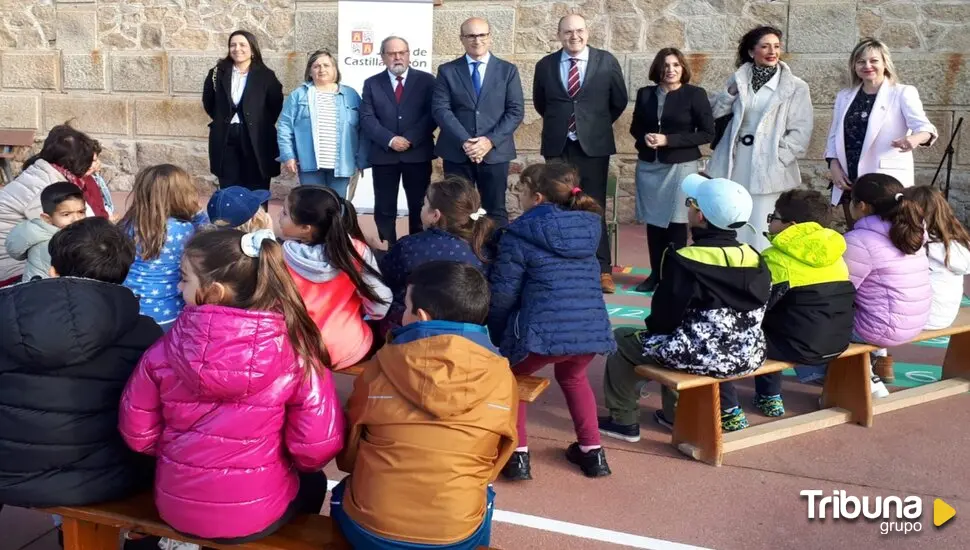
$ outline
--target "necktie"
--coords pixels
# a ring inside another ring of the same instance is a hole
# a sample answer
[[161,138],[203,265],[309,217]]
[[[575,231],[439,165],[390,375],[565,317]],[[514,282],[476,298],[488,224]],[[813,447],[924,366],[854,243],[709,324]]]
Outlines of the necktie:
[[[570,64],[567,77],[567,92],[570,98],[574,98],[578,93],[580,89],[580,81],[578,67],[578,58],[569,58],[571,65]],[[575,106],[573,111],[570,115],[568,123],[567,133],[575,133],[576,131]]]
[[396,86],[394,92],[395,97],[397,102],[400,103],[402,98],[404,89],[403,82],[403,76],[396,76],[397,85]]
[[476,61],[472,63],[473,65],[473,70],[472,79],[473,85],[476,95],[476,97],[480,96],[482,86],[481,75],[479,69],[481,63],[480,61]]

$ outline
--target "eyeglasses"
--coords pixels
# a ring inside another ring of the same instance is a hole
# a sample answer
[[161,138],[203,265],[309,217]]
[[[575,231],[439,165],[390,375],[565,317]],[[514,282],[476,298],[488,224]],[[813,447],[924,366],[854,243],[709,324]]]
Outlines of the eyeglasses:
[[778,215],[773,212],[767,215],[767,223],[770,224],[774,221],[776,220],[782,223],[786,223],[788,221],[787,220]]
[[463,34],[461,37],[470,41],[483,40],[491,35],[489,33],[482,34]]
[[696,200],[692,197],[687,197],[685,201],[685,206],[689,208],[694,208],[699,209],[699,206]]

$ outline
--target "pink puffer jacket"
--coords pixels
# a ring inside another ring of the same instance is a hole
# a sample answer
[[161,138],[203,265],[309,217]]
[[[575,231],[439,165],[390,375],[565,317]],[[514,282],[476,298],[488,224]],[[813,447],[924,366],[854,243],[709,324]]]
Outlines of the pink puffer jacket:
[[907,342],[921,332],[929,317],[932,294],[929,273],[929,264],[924,248],[911,255],[905,254],[893,245],[889,238],[890,223],[876,216],[868,216],[857,221],[852,230],[844,235],[847,247],[844,257],[849,269],[850,279],[856,288],[856,309],[854,330],[869,343],[885,347],[896,346]]
[[123,393],[120,414],[120,432],[131,449],[158,457],[154,499],[161,517],[178,531],[204,538],[236,538],[260,532],[282,517],[300,487],[296,470],[318,471],[342,449],[345,429],[344,415],[329,372],[305,377],[288,339],[282,314],[208,305],[186,307],[170,332],[145,352]]

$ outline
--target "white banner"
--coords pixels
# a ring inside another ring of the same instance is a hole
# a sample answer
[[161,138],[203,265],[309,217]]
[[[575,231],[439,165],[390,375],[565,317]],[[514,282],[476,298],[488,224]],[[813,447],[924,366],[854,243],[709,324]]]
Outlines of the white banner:
[[[341,0],[338,4],[338,60],[342,84],[352,87],[362,94],[364,80],[386,69],[380,55],[380,43],[388,36],[399,36],[409,42],[411,67],[431,73],[433,26],[433,0],[399,0],[363,1]],[[374,190],[371,170],[367,170],[360,179],[352,202],[360,212],[372,212],[374,205]],[[403,187],[398,190],[398,212],[403,215],[408,211]]]

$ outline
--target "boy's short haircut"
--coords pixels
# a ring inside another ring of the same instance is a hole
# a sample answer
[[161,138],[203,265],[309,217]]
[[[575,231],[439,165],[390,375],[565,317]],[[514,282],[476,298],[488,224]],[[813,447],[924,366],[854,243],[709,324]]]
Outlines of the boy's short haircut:
[[775,210],[784,222],[800,223],[815,222],[824,227],[828,227],[831,221],[831,209],[828,201],[821,192],[816,190],[800,189],[792,189],[781,194],[775,204]]
[[412,313],[416,313],[418,309],[422,309],[430,315],[433,320],[438,320],[481,325],[486,321],[490,304],[490,291],[488,282],[478,269],[468,264],[449,261],[433,261],[420,266],[413,271],[408,278],[412,308]]
[[49,251],[51,255],[51,265],[60,277],[75,277],[86,278],[114,284],[123,284],[135,259],[136,250],[133,240],[119,227],[101,217],[89,217],[71,224],[57,232],[49,242]]
[[75,185],[68,182],[57,182],[47,186],[43,189],[40,196],[42,211],[49,216],[54,215],[58,205],[67,200],[74,199],[84,201],[83,193],[81,189]]

